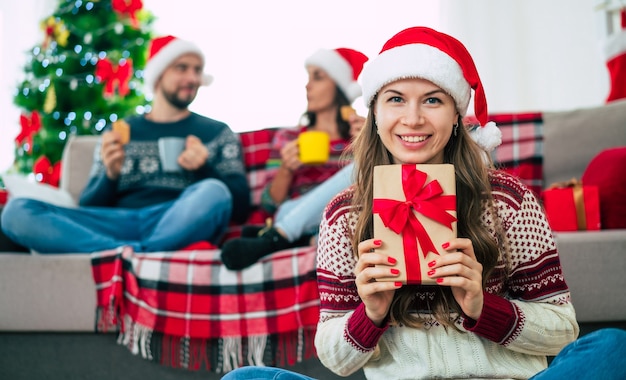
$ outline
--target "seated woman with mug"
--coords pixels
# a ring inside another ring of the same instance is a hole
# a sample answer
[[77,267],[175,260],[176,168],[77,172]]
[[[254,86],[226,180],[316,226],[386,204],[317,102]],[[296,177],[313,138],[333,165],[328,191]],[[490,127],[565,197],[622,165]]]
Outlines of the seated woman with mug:
[[[241,238],[228,240],[222,247],[222,260],[227,268],[235,270],[243,269],[255,263],[262,257],[279,250],[309,244],[311,237],[316,235],[321,217],[321,208],[317,218],[306,218],[290,217],[288,224],[283,221],[295,207],[305,207],[306,203],[299,201],[303,195],[322,184],[348,163],[341,158],[352,138],[363,124],[364,119],[354,113],[344,115],[341,109],[350,109],[350,104],[361,95],[361,89],[357,81],[367,57],[361,52],[346,48],[320,49],[305,60],[305,65],[309,78],[306,88],[307,98],[307,108],[300,126],[278,130],[272,143],[272,152],[267,166],[277,170],[262,194],[261,206],[270,214],[274,214],[274,224],[265,228],[250,226],[244,227]],[[313,162],[307,162],[307,156],[300,144],[304,143],[303,138],[310,132],[322,132],[328,136],[329,159],[324,163],[322,158],[313,158]],[[329,193],[325,199],[329,199],[339,191],[349,185],[350,181],[348,177],[344,183],[338,184],[339,188],[328,189]]]

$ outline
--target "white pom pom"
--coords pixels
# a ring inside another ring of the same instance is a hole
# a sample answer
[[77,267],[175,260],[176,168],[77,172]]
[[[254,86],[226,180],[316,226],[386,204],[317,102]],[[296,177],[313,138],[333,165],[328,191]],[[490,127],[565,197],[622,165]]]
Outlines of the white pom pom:
[[488,122],[484,127],[479,127],[469,132],[474,141],[487,152],[490,152],[502,143],[502,135],[500,130],[494,122]]

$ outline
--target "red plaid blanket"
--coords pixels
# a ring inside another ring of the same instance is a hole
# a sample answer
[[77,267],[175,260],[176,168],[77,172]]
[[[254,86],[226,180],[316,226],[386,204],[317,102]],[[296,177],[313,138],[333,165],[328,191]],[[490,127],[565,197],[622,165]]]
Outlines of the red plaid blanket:
[[[119,341],[134,353],[169,366],[191,369],[205,368],[217,372],[226,372],[239,366],[257,364],[285,366],[290,365],[315,355],[313,340],[319,313],[319,299],[315,274],[315,248],[309,247],[277,252],[242,272],[227,271],[219,259],[219,251],[203,249],[159,253],[137,254],[127,247],[92,254],[93,276],[96,284],[98,314],[97,331],[119,330]],[[276,128],[240,133],[248,178],[252,191],[253,210],[246,224],[263,224],[268,215],[258,207],[262,191],[271,173],[266,166]],[[239,235],[241,226],[232,224],[226,234],[225,240]]]
[[539,197],[543,188],[543,121],[541,113],[525,113],[523,114],[498,114],[490,115],[489,120],[495,122],[502,132],[502,144],[492,152],[492,158],[498,167],[518,177]]
[[310,247],[281,251],[265,258],[248,269],[239,272],[227,270],[219,260],[219,250],[182,251],[144,254],[134,253],[130,247],[121,248],[92,254],[92,269],[97,291],[97,331],[119,330],[119,341],[134,353],[166,365],[190,369],[206,369],[218,372],[225,372],[244,365],[290,365],[314,355],[313,337],[319,314],[319,299],[315,273],[315,247]]

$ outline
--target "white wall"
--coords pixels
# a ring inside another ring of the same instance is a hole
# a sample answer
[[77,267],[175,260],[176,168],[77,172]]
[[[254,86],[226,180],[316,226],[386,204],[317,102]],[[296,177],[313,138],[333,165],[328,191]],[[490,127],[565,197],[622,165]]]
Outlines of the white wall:
[[26,61],[26,51],[35,45],[42,35],[38,25],[42,18],[53,12],[56,1],[48,0],[22,0],[18,1],[2,0],[0,4],[0,173],[4,172],[12,163],[14,155],[14,139],[20,132],[19,119],[19,111],[13,104],[14,91],[21,78],[22,68]]
[[[421,24],[439,28],[464,42],[474,57],[486,90],[490,112],[514,112],[560,110],[601,105],[608,94],[608,72],[599,46],[605,29],[603,14],[594,7],[601,0],[397,0],[393,2],[374,0],[316,0],[305,6],[302,1],[284,0],[233,0],[220,2],[201,0],[144,0],[144,6],[158,17],[154,27],[158,34],[174,34],[197,42],[208,54],[206,70],[216,77],[214,84],[202,90],[192,106],[194,111],[225,121],[236,131],[295,124],[305,108],[305,71],[301,62],[318,47],[331,48],[341,46],[354,47],[374,57],[388,38],[405,27]],[[55,9],[58,0],[1,0],[0,8],[0,174],[10,166],[13,158],[14,138],[19,132],[19,112],[12,104],[14,87],[21,78],[27,51],[43,37],[38,23]],[[364,111],[359,98],[356,103],[360,112]]]
[[[144,0],[144,6],[160,17],[154,26],[158,34],[172,34],[195,41],[207,54],[206,70],[215,76],[215,82],[208,88],[202,90],[191,108],[212,117],[226,121],[234,130],[252,130],[272,126],[295,125],[306,108],[306,73],[303,63],[306,58],[319,48],[351,47],[360,50],[369,56],[375,56],[387,38],[404,28],[418,24],[438,26],[439,1],[396,0],[392,9],[379,0],[315,0],[306,5],[303,1],[285,0],[232,0],[220,2],[203,2],[193,15],[189,10],[201,0],[178,0],[179,7],[172,7],[170,0]],[[360,106],[362,101],[358,99],[355,105]]]
[[606,32],[603,13],[595,8],[599,0],[442,0],[441,18],[443,27],[446,31],[462,40],[474,57],[486,91],[490,112],[510,112],[564,110],[603,104],[609,92],[609,77],[601,47]]

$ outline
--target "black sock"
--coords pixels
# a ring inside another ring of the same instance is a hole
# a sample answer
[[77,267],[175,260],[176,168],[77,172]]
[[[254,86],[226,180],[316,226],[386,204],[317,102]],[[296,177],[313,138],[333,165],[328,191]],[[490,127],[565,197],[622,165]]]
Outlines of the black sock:
[[273,228],[271,228],[262,235],[258,237],[246,237],[231,239],[223,244],[221,254],[222,261],[228,269],[235,270],[240,270],[246,268],[255,263],[263,257],[274,252],[289,248],[295,246],[281,235]]

